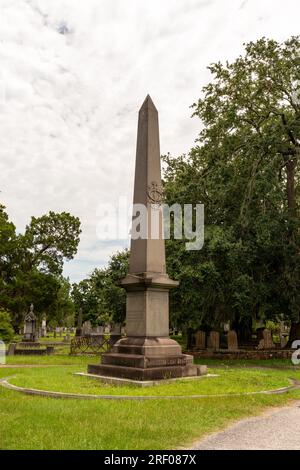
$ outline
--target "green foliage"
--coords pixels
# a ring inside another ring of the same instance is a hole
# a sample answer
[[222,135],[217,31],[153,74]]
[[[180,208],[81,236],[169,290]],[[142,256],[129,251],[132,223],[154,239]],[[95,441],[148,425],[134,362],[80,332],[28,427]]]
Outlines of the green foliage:
[[58,214],[50,211],[49,214],[38,218],[32,217],[31,222],[26,228],[23,243],[27,249],[24,263],[30,268],[36,267],[45,272],[61,274],[64,260],[71,260],[77,252],[77,248],[80,240],[79,236],[81,232],[79,219],[65,212]]
[[108,322],[123,323],[126,312],[126,292],[119,286],[119,282],[125,277],[128,271],[129,261],[129,252],[126,250],[112,256],[108,264],[107,268],[99,269],[95,270],[88,279],[85,279],[77,284],[73,284],[72,296],[77,313],[81,307],[83,314],[83,320],[89,320],[95,325],[104,324]]
[[[217,397],[213,396],[205,399],[186,399],[138,400],[134,402],[126,400],[57,400],[26,396],[2,388],[0,404],[1,426],[0,431],[1,449],[86,449],[167,449],[190,448],[195,440],[224,428],[242,418],[257,415],[268,408],[286,405],[293,399],[299,399],[299,390],[284,394],[243,396]],[[221,368],[212,363],[210,372],[217,373],[218,377],[205,378],[198,381],[167,386],[187,393],[184,387],[205,389],[212,395],[222,393],[231,393],[236,390],[256,389],[256,382],[263,388],[277,388],[287,383],[289,377],[299,378],[299,372],[288,370],[266,370],[248,369],[243,362],[235,361],[234,365]],[[66,356],[61,358],[60,364],[77,363],[76,367],[23,368],[0,370],[0,377],[16,376],[8,380],[24,385],[54,390],[83,391],[87,393],[99,393],[98,387],[105,393],[113,388],[109,385],[103,386],[90,379],[74,376],[74,372],[85,371],[88,363],[100,358],[74,358]],[[151,393],[151,389],[132,388],[126,393]],[[51,357],[39,357],[39,361],[51,364]],[[152,388],[152,394],[157,394],[163,385]],[[120,394],[120,387],[115,387],[114,393]],[[15,360],[26,359],[16,355]],[[37,361],[37,357],[31,357],[30,360]],[[52,361],[59,358],[52,355]]]
[[14,332],[11,321],[11,317],[8,311],[4,310],[5,309],[0,308],[0,338],[3,342],[8,343],[12,340],[14,336]]
[[36,315],[41,318],[46,313],[48,321],[54,325],[63,323],[68,315],[71,319],[74,315],[74,310],[70,295],[70,283],[61,276],[64,260],[71,260],[76,252],[79,241],[80,229],[80,220],[67,213],[57,214],[52,212],[39,218],[32,217],[31,223],[27,226],[24,234],[17,235],[14,226],[9,220],[4,207],[0,205],[0,306],[7,308],[11,311],[14,327],[19,327],[30,304],[34,303]]
[[212,80],[203,90],[203,97],[193,105],[194,115],[200,118],[203,126],[195,146],[188,155],[176,158],[164,157],[167,166],[165,176],[165,195],[168,203],[203,203],[205,207],[205,245],[200,252],[185,252],[183,243],[176,241],[167,242],[169,273],[181,282],[180,288],[172,293],[172,319],[179,320],[182,325],[211,326],[230,320],[237,329],[250,324],[252,319],[275,320],[281,318],[299,322],[300,293],[298,288],[300,280],[299,162],[300,142],[300,41],[298,37],[293,37],[282,44],[264,38],[256,42],[251,42],[245,46],[245,54],[232,63],[210,65]]

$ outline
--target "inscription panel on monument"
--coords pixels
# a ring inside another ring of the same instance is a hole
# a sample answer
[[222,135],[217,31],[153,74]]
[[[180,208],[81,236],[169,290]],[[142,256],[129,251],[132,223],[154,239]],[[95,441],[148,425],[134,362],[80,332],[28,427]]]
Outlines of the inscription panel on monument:
[[147,336],[169,337],[169,295],[168,291],[164,291],[152,290],[151,289],[147,291],[147,323],[146,328],[147,332]]
[[126,323],[126,332],[127,336],[146,336],[145,310],[146,311],[146,292],[135,292],[133,293],[127,293]]

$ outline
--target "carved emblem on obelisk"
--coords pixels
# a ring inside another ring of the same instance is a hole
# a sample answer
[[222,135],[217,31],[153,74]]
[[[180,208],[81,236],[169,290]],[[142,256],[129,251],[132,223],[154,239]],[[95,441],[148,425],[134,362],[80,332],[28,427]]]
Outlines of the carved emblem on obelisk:
[[163,189],[161,185],[154,181],[148,186],[147,190],[147,194],[148,202],[156,206],[160,206],[162,202],[163,198]]

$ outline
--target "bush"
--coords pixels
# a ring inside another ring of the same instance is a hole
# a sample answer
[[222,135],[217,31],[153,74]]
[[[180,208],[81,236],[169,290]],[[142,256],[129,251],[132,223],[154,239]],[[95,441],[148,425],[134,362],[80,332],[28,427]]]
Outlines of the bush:
[[14,331],[12,326],[11,319],[9,312],[5,310],[0,307],[0,340],[5,341],[3,342],[8,343],[13,339],[14,335]]

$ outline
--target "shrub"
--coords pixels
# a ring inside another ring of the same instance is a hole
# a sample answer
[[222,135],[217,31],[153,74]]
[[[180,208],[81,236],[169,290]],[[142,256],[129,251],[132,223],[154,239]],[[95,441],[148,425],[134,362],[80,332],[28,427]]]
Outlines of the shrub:
[[3,342],[8,343],[13,339],[14,335],[14,331],[12,326],[11,319],[9,312],[0,307],[0,340],[5,341]]

